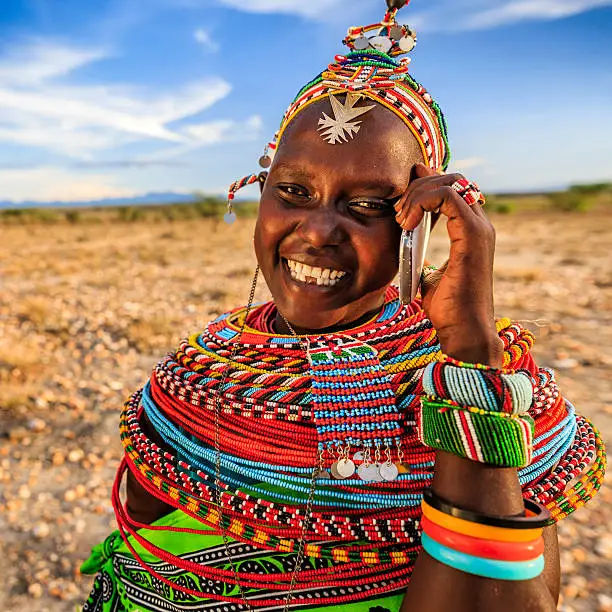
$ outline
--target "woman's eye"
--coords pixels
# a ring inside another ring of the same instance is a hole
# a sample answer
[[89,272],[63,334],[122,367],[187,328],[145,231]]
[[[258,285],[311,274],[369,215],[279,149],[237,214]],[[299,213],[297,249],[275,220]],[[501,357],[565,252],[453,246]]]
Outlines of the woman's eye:
[[293,198],[308,198],[309,196],[308,192],[304,188],[294,185],[279,185],[278,188],[282,195],[289,196]]
[[354,212],[358,214],[370,216],[381,216],[390,212],[394,209],[390,202],[383,200],[359,200],[355,201],[349,202],[348,207]]

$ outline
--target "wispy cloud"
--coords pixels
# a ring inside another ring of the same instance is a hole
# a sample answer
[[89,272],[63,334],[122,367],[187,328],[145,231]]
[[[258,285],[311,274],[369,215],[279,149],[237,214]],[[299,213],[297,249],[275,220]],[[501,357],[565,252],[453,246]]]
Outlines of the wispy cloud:
[[464,23],[465,28],[481,29],[493,27],[505,24],[529,20],[547,20],[567,17],[603,6],[612,5],[612,0],[517,0],[510,2],[498,2],[498,6],[494,6],[488,9],[480,11],[468,17]]
[[481,157],[472,157],[468,158],[460,159],[451,162],[450,172],[467,172],[475,168],[483,166],[487,164],[487,160]]
[[232,8],[249,12],[260,13],[276,13],[295,14],[307,17],[313,17],[324,18],[326,11],[335,6],[339,6],[347,0],[308,0],[304,1],[298,0],[217,0],[222,4]]
[[210,34],[206,29],[202,28],[198,28],[194,33],[194,37],[195,41],[209,50],[213,52],[219,51],[219,44],[213,40]]
[[188,139],[186,143],[148,155],[137,160],[145,165],[152,165],[156,163],[164,163],[170,160],[193,152],[204,147],[220,142],[251,141],[260,137],[263,126],[263,121],[259,115],[255,115],[243,122],[224,120],[186,125],[180,130]]
[[87,161],[75,162],[74,168],[92,169],[113,169],[120,170],[136,168],[137,169],[143,169],[155,167],[172,168],[185,168],[193,165],[193,163],[186,161],[179,161],[168,159],[161,159],[157,160],[151,159],[117,159],[115,160],[91,161]]
[[161,95],[120,84],[89,85],[73,84],[72,73],[94,62],[106,59],[110,55],[101,49],[78,49],[51,43],[38,42],[13,50],[9,56],[0,57],[0,141],[43,148],[65,155],[88,158],[93,152],[141,140],[158,140],[177,144],[197,140],[184,132],[170,127],[173,123],[202,112],[227,96],[231,90],[231,85],[221,78],[214,77],[187,84],[169,95]]
[[[102,48],[82,48],[41,40],[11,46],[11,51],[0,55],[0,150],[10,151],[14,145],[23,146],[74,158],[61,169],[56,162],[33,168],[0,168],[0,199],[7,193],[15,201],[28,199],[52,200],[59,199],[72,201],[132,195],[131,191],[119,184],[102,170],[145,169],[154,166],[184,165],[180,156],[225,141],[245,141],[260,135],[262,120],[256,116],[242,121],[230,118],[205,122],[200,114],[229,95],[232,86],[222,78],[210,77],[176,87],[168,94],[119,83],[97,83],[89,78],[86,85],[79,77],[79,71],[111,57],[109,50]],[[126,145],[138,145],[140,150],[151,151],[126,157],[121,152]],[[203,29],[199,37],[204,45]]]
[[538,20],[543,21],[564,18],[605,6],[612,6],[612,0],[473,0],[468,3],[458,3],[454,0],[443,0],[431,8],[412,14],[411,22],[416,23],[420,29],[435,30],[480,30],[527,21]]
[[[466,30],[485,29],[530,20],[552,20],[567,17],[604,6],[612,6],[612,0],[471,0],[467,2],[458,2],[454,0],[441,0],[421,11],[415,2],[414,9],[405,10],[402,14],[411,24],[431,30]],[[220,4],[246,12],[261,13],[277,13],[294,14],[309,18],[324,19],[328,17],[331,9],[335,9],[334,14],[340,9],[345,13],[353,8],[348,9],[346,0],[217,0]],[[202,0],[180,0],[193,6],[200,4]]]
[[20,86],[37,85],[50,79],[63,76],[87,64],[103,59],[108,56],[108,51],[100,48],[86,49],[71,48],[39,41],[35,41],[27,45],[20,47],[9,47],[5,54],[0,59],[0,83],[4,85],[15,85]]

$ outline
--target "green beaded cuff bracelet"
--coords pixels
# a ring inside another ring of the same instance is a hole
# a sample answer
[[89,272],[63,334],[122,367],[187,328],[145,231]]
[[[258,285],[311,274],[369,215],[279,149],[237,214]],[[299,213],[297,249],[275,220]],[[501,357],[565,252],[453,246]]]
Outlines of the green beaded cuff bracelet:
[[420,441],[427,446],[484,464],[501,467],[523,468],[531,464],[532,458],[532,449],[534,430],[534,420],[528,415],[517,416],[498,412],[490,412],[475,408],[457,406],[451,402],[441,401],[434,398],[423,398],[420,419]]

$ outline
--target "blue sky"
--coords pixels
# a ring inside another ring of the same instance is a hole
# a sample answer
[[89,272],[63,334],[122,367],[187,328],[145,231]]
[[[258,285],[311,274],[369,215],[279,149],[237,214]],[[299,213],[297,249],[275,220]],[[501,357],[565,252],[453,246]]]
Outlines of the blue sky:
[[[275,131],[284,110],[302,84],[320,72],[339,50],[347,27],[377,21],[384,11],[384,0],[3,0],[0,15],[0,200],[85,200],[166,191],[222,193],[234,179],[255,170],[263,147]],[[580,182],[612,180],[612,36],[612,0],[414,0],[399,16],[419,31],[419,44],[413,55],[412,72],[440,102],[447,115],[456,168],[479,181],[486,190],[523,191]]]

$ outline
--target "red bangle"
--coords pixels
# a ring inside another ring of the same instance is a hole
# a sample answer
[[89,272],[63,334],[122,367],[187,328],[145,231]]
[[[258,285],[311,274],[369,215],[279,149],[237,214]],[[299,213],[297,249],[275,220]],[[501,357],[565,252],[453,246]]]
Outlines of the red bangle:
[[535,559],[544,553],[544,541],[542,537],[526,542],[504,542],[481,539],[451,531],[434,523],[426,517],[422,516],[421,525],[424,532],[437,542],[456,551],[478,557],[502,561],[529,561]]

